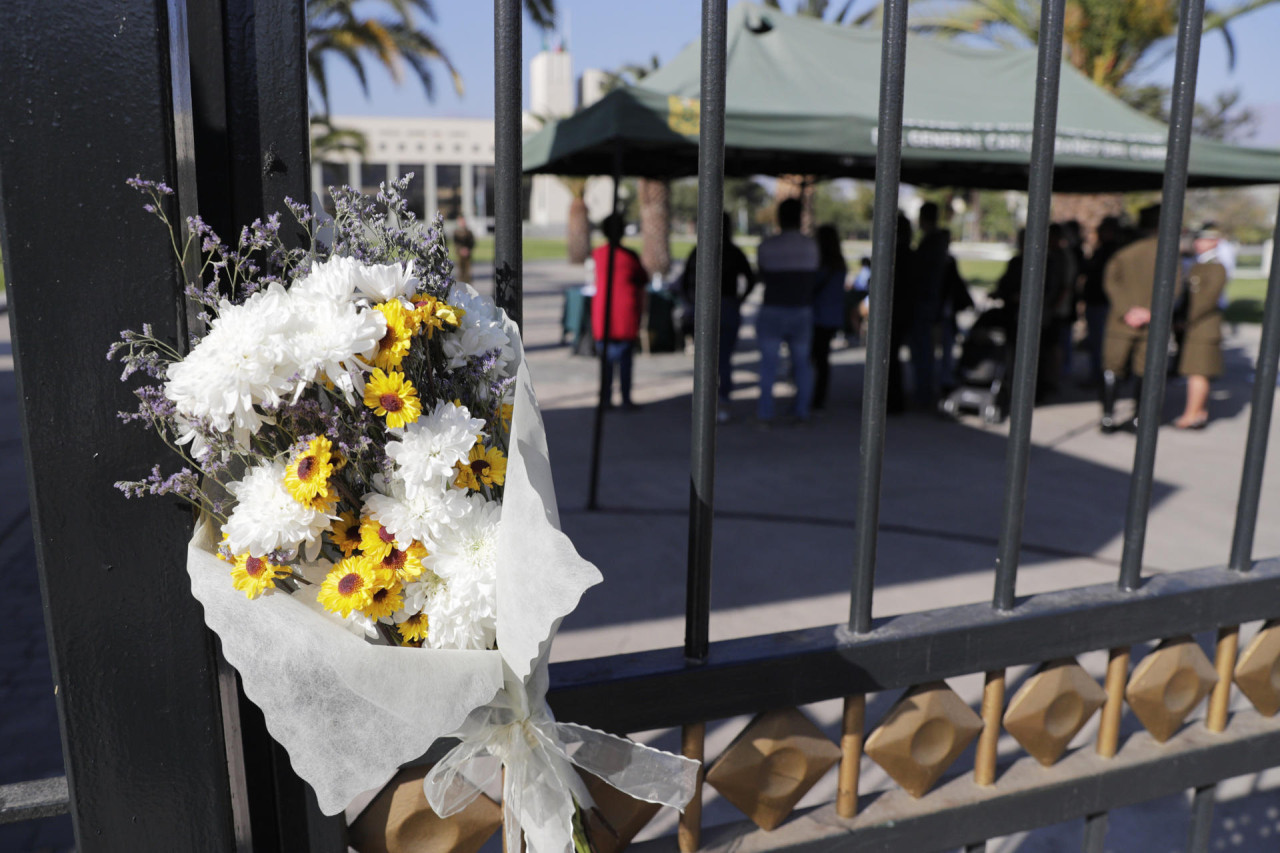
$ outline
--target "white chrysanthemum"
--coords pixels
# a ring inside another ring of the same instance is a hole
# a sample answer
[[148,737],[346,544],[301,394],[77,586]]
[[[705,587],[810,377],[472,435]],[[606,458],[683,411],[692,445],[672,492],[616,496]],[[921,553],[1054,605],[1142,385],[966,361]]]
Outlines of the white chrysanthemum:
[[303,505],[290,494],[285,484],[286,465],[282,462],[274,462],[252,467],[242,479],[229,485],[228,490],[238,501],[222,530],[227,535],[227,545],[233,553],[248,553],[255,556],[264,556],[275,550],[297,548],[305,543],[308,557],[314,559],[321,543],[321,533],[330,526],[331,520],[325,513]]
[[279,370],[282,379],[293,386],[295,400],[309,384],[322,374],[350,397],[354,392],[363,390],[362,373],[376,353],[379,341],[386,332],[385,316],[379,311],[359,307],[347,299],[336,298],[328,293],[296,289],[290,292],[288,334],[285,360]]
[[386,443],[386,453],[396,464],[396,480],[403,484],[406,496],[416,497],[422,489],[437,488],[441,479],[452,475],[456,463],[465,461],[485,423],[482,419],[472,418],[467,408],[448,401],[441,401],[431,413],[399,430],[393,430],[400,438]]
[[492,647],[496,639],[496,554],[501,505],[473,494],[468,501],[468,512],[440,536],[426,561],[439,580],[423,585],[423,604],[430,626],[426,644],[432,648],[485,649]]
[[392,483],[389,494],[370,493],[364,497],[364,513],[377,521],[401,542],[416,540],[430,549],[434,541],[468,512],[468,503],[462,492],[441,479],[435,488],[422,488],[412,497],[407,495],[402,484]]
[[358,611],[353,611],[343,619],[344,626],[355,635],[368,639],[379,639],[379,632],[375,620]]
[[360,262],[348,256],[335,256],[325,261],[314,264],[307,275],[295,281],[289,290],[293,295],[303,294],[322,297],[338,303],[355,299],[356,277]]
[[412,263],[372,264],[356,262],[350,272],[356,291],[376,303],[389,301],[395,299],[405,299],[417,293],[420,283],[413,272]]
[[278,368],[285,357],[288,295],[280,285],[274,284],[237,306],[223,299],[208,332],[182,361],[169,365],[164,390],[166,397],[174,402],[179,416],[189,421],[204,420],[220,432],[232,432],[238,443],[247,447],[249,436],[257,432],[263,420],[255,406],[277,404],[288,387]]
[[504,313],[490,300],[482,296],[473,288],[466,284],[456,283],[451,288],[448,299],[449,303],[463,309],[466,314],[461,317],[459,327],[445,335],[442,342],[443,350],[450,360],[449,366],[456,369],[465,365],[468,358],[495,350],[499,350],[497,369],[500,374],[505,374],[507,365],[514,361],[515,355],[510,338],[503,327]]

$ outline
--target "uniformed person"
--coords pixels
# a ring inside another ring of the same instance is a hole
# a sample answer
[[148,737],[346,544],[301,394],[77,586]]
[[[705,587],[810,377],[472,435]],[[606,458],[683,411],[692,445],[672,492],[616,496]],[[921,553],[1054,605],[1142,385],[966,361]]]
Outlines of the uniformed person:
[[1155,274],[1160,208],[1159,204],[1149,206],[1140,212],[1138,225],[1139,239],[1115,253],[1107,265],[1104,274],[1104,288],[1110,301],[1103,351],[1102,416],[1100,427],[1104,433],[1114,432],[1118,427],[1113,414],[1119,381],[1131,374],[1134,378],[1134,400],[1140,400]]
[[1173,423],[1181,429],[1200,429],[1209,421],[1207,405],[1211,380],[1223,373],[1221,297],[1229,276],[1224,265],[1216,260],[1204,260],[1211,252],[1216,236],[1202,233],[1196,240],[1197,261],[1187,273],[1187,311],[1186,328],[1178,372],[1187,378],[1187,399],[1183,415]]

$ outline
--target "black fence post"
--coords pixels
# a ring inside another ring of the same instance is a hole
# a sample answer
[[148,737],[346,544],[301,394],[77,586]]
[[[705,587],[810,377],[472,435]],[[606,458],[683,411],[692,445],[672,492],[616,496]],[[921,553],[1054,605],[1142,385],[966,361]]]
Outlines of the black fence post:
[[140,478],[167,453],[161,442],[145,430],[119,425],[114,413],[131,407],[132,396],[103,357],[120,330],[151,321],[158,335],[177,343],[181,332],[179,268],[162,227],[142,209],[143,198],[124,184],[134,173],[186,187],[176,156],[167,7],[148,0],[48,4],[37,0],[15,0],[6,5],[0,48],[5,85],[0,95],[0,219],[32,516],[78,849],[85,853],[147,849],[228,851],[234,840],[213,644],[182,571],[192,518],[186,508],[159,500],[127,502],[113,487],[115,480]]
[[[241,227],[276,212],[282,212],[282,238],[297,246],[305,239],[284,206],[285,198],[310,203],[310,143],[307,96],[305,3],[294,0],[187,0],[195,158],[200,213],[224,239],[234,240]],[[269,736],[261,713],[238,689],[238,678],[223,665],[225,723],[229,739],[233,802],[241,845],[250,840],[255,853],[301,850],[336,853],[346,850],[344,820],[322,815],[310,787],[293,772],[286,752]]]

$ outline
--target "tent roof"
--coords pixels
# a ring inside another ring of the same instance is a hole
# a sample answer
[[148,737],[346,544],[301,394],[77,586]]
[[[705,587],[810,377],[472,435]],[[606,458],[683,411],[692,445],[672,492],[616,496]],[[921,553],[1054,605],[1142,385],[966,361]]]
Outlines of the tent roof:
[[[795,17],[744,1],[729,11],[725,143],[728,175],[796,173],[859,177],[873,177],[879,92],[880,32]],[[923,36],[910,36],[908,46],[903,138],[902,179],[908,183],[999,188],[1026,188],[1037,61],[1035,50],[985,50]],[[611,174],[615,144],[623,148],[623,173],[656,177],[696,174],[700,48],[696,40],[639,85],[617,90],[579,114],[554,123],[525,139],[525,171],[566,174]],[[1059,192],[1160,188],[1162,181],[1168,128],[1099,88],[1064,62],[1059,95],[1055,187]],[[1194,186],[1280,182],[1280,151],[1246,148],[1198,139],[1192,143],[1190,184]]]

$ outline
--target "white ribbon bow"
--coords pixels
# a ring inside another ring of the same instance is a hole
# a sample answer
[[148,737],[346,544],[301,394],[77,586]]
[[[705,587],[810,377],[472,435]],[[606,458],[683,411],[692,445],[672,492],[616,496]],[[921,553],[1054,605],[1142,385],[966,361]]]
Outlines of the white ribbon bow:
[[634,798],[683,810],[694,793],[700,763],[577,724],[556,722],[544,700],[531,701],[523,686],[512,689],[511,681],[489,705],[474,710],[455,735],[462,741],[434,766],[423,782],[430,807],[441,817],[453,815],[471,803],[505,766],[503,805],[507,853],[519,853],[521,832],[527,840],[530,853],[562,853],[571,849],[575,801],[585,809],[594,804],[583,782],[571,765],[577,765]]

